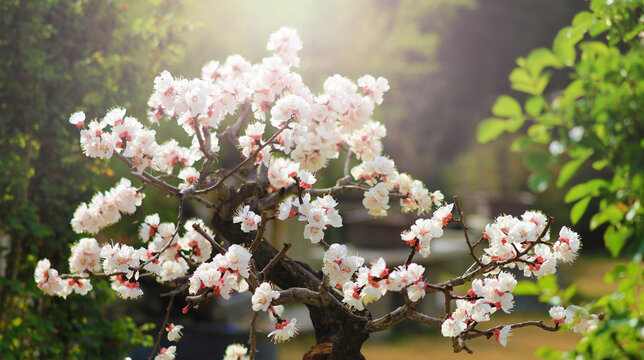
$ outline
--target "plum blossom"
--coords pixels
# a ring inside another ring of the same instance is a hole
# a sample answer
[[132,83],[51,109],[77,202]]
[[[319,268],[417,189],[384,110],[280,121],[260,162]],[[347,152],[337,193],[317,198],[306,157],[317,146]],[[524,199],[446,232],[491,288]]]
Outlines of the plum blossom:
[[258,226],[261,221],[261,217],[250,210],[250,206],[246,204],[242,209],[237,211],[237,214],[233,218],[233,223],[241,223],[241,230],[246,233],[252,231],[257,230]]
[[230,344],[226,349],[225,354],[223,360],[248,360],[251,358],[247,355],[248,349],[244,345],[240,344]]
[[284,342],[290,339],[298,334],[299,330],[297,326],[297,321],[294,317],[290,320],[286,319],[277,322],[275,326],[273,331],[268,334],[269,338],[275,343],[279,343]]
[[252,297],[252,305],[253,311],[266,311],[271,304],[272,300],[279,298],[280,293],[272,288],[271,284],[264,282],[258,287]]
[[100,254],[101,248],[100,248],[95,238],[82,238],[72,248],[71,253],[72,253],[69,259],[69,265],[71,273],[85,273],[86,271],[97,272],[101,271]]
[[176,355],[176,346],[171,346],[167,348],[165,348],[165,347],[160,350],[158,355],[155,356],[155,360],[174,360]]
[[182,333],[181,332],[184,326],[180,325],[176,325],[172,323],[166,327],[168,341],[177,341],[182,337]]
[[506,346],[509,339],[510,334],[511,326],[505,326],[501,329],[497,328],[494,329],[495,343],[498,343],[505,347]]

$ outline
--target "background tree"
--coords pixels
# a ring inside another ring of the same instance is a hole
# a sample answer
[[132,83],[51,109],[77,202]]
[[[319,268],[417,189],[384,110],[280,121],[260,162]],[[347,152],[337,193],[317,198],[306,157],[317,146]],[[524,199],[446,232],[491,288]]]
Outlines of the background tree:
[[33,268],[38,257],[47,256],[56,264],[63,264],[70,244],[75,240],[67,222],[78,202],[96,189],[95,179],[113,177],[113,172],[98,162],[78,163],[79,153],[74,132],[60,124],[66,122],[66,114],[78,109],[93,111],[103,107],[145,101],[140,89],[147,86],[162,64],[169,64],[182,53],[175,40],[183,26],[172,14],[179,4],[174,1],[155,1],[147,3],[152,10],[139,18],[129,11],[127,4],[115,1],[40,0],[36,1],[3,1],[0,5],[0,144],[3,156],[0,164],[2,195],[0,199],[0,326],[0,352],[5,359],[40,358],[111,358],[120,356],[134,345],[149,341],[129,318],[113,319],[102,307],[113,297],[102,288],[91,298],[76,298],[65,301],[43,297],[33,284]]

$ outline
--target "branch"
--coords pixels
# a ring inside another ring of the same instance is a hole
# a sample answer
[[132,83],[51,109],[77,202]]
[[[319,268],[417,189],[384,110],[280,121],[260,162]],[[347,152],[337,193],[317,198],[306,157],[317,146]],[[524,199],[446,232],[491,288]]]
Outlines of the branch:
[[320,293],[304,288],[289,288],[289,289],[280,291],[280,296],[272,302],[275,305],[280,305],[294,303],[302,303],[318,307],[323,307],[323,302]]
[[219,244],[208,234],[200,227],[198,223],[194,223],[193,225],[193,229],[194,229],[208,241],[212,246],[215,249],[221,254],[223,255],[227,252],[225,248],[224,248]]
[[262,281],[267,273],[273,268],[273,266],[283,258],[288,250],[290,249],[291,245],[290,243],[284,243],[282,248],[270,261],[259,274],[259,280]]
[[469,238],[468,229],[464,222],[464,215],[460,205],[458,196],[454,196],[454,204],[456,208],[459,218],[456,222],[460,224],[463,230],[466,242],[468,246],[470,255],[475,261],[478,265],[482,267],[483,265],[478,257],[474,254],[474,248]]
[[148,360],[152,360],[154,356],[157,352],[160,346],[160,343],[163,335],[165,331],[167,325],[174,300],[174,296],[173,294],[170,298],[166,312],[165,318],[159,331],[155,345],[148,359]]
[[405,305],[399,307],[393,311],[377,319],[368,322],[365,327],[365,330],[370,333],[375,332],[382,331],[392,326],[397,324],[405,319],[409,316],[410,312],[414,310]]
[[443,321],[439,318],[434,317],[423,314],[415,310],[411,310],[407,315],[408,318],[415,321],[425,324],[434,326],[441,325]]
[[258,315],[258,311],[254,311],[250,322],[251,327],[250,332],[249,340],[250,354],[250,360],[254,360],[257,351],[256,346],[256,320]]
[[[214,204],[206,200],[199,196],[191,194],[182,197],[179,188],[175,187],[144,171],[140,173],[134,171],[130,173],[134,177],[146,183],[152,184],[156,187],[161,189],[175,196],[186,199],[194,199],[208,207],[214,207]],[[121,154],[115,151],[112,154],[116,157],[122,160],[130,169],[134,169],[134,165],[131,161]]]
[[255,252],[259,246],[259,244],[262,240],[262,237],[264,233],[267,222],[271,220],[275,219],[275,217],[269,217],[265,214],[267,213],[262,213],[261,220],[260,224],[257,231],[256,236],[251,245],[249,250],[251,254]]
[[[241,168],[249,162],[255,159],[264,147],[273,142],[282,131],[285,130],[293,119],[292,117],[286,121],[282,127],[277,130],[267,142],[258,147],[258,149],[228,172],[213,185],[205,189],[197,190],[193,190],[195,194],[199,194],[206,193],[217,188],[229,177],[235,173]],[[190,194],[187,191],[186,194]]]
[[158,252],[151,258],[145,261],[135,268],[136,271],[143,269],[146,265],[157,260],[163,252],[169,248],[174,241],[183,223],[183,200],[180,200],[179,205],[179,213],[178,217],[175,231],[170,239],[159,252]]
[[523,327],[534,326],[541,328],[547,331],[554,332],[560,330],[559,324],[555,324],[555,326],[549,326],[544,324],[540,319],[539,321],[528,321],[507,325],[501,325],[482,331],[477,331],[473,332],[470,330],[466,330],[466,333],[460,336],[461,338],[465,339],[469,339],[476,338],[482,336],[490,337],[494,335],[494,330],[499,330],[505,326],[509,326],[514,329]]
[[345,177],[349,177],[350,175],[349,169],[350,165],[350,161],[353,154],[354,153],[350,150],[348,150],[346,160],[344,166],[344,175]]
[[241,128],[251,109],[250,103],[243,103],[240,114],[237,120],[234,124],[230,126],[222,133],[217,134],[217,137],[222,140],[226,140],[230,142],[235,145],[237,145],[239,135],[241,131]]

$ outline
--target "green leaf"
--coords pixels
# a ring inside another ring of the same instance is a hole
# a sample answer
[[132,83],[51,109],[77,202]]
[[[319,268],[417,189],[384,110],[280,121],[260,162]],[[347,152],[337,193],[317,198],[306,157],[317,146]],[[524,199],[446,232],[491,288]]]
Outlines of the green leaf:
[[606,231],[604,234],[604,238],[605,244],[608,249],[611,253],[613,257],[617,257],[622,249],[631,233],[630,229],[624,225],[618,229],[611,226]]
[[624,211],[614,204],[612,204],[602,209],[591,218],[589,227],[591,231],[596,229],[598,227],[607,222],[614,224],[622,220],[624,216]]
[[543,167],[547,164],[550,159],[550,155],[545,152],[534,152],[527,154],[524,160],[524,163],[527,168],[532,171],[535,171]]
[[622,277],[627,273],[627,267],[622,264],[618,264],[613,270],[606,273],[604,277],[604,281],[609,284]]
[[563,301],[566,302],[570,300],[577,292],[578,288],[578,284],[574,284],[565,289],[562,296],[563,297]]
[[593,179],[583,183],[579,184],[570,189],[566,195],[564,200],[566,203],[570,203],[590,194],[593,196],[597,196],[600,189],[608,184],[605,180],[599,179]]
[[583,156],[577,159],[572,160],[566,163],[562,168],[559,174],[556,186],[560,188],[576,173],[579,168],[586,160],[591,154],[590,153],[586,156]]
[[516,118],[511,118],[506,121],[506,131],[510,133],[513,133],[520,129],[523,125],[525,121],[526,120],[522,117],[514,117]]
[[513,142],[511,146],[511,150],[517,152],[523,151],[532,145],[533,145],[533,141],[530,138],[526,136],[521,136],[516,139]]
[[497,116],[502,117],[513,117],[520,116],[522,113],[521,107],[518,101],[511,97],[506,95],[502,95],[497,98],[495,103],[492,108],[492,113]]
[[525,106],[525,110],[529,115],[536,116],[540,114],[544,107],[546,103],[543,97],[541,96],[532,96],[526,101]]
[[477,140],[481,143],[486,143],[496,138],[504,132],[506,127],[505,120],[496,118],[488,118],[483,121],[478,127],[477,132]]
[[603,160],[598,160],[593,162],[592,165],[593,169],[599,171],[606,167],[608,164],[609,163],[608,160],[602,159]]
[[552,171],[546,168],[542,168],[542,169],[538,171],[531,174],[528,180],[528,184],[530,188],[533,192],[540,193],[546,190],[551,179],[552,175]]
[[570,214],[571,221],[573,225],[577,223],[581,218],[585,212],[592,197],[593,196],[587,196],[582,199],[575,204],[572,208]]
[[585,31],[592,25],[594,21],[594,17],[593,14],[587,11],[582,11],[575,15],[574,19],[573,17],[572,25],[577,28],[581,30]]
[[514,295],[538,295],[540,294],[540,290],[539,286],[535,283],[531,281],[526,280],[522,280],[522,281],[517,282],[517,284],[514,291]]
[[548,49],[544,48],[538,48],[530,52],[530,53],[526,59],[526,67],[530,69],[533,73],[533,74],[537,74],[541,72],[543,68],[548,67],[559,67],[562,63],[554,53]]
[[567,66],[571,66],[575,64],[576,53],[575,44],[583,38],[585,30],[572,27],[565,27],[558,32],[553,43],[553,50],[556,56]]

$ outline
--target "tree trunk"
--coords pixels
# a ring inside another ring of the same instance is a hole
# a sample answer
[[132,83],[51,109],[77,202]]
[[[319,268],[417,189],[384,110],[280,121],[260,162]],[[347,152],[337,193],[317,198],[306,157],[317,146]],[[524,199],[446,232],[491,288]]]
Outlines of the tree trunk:
[[[349,360],[365,359],[360,352],[362,345],[369,337],[369,333],[364,330],[366,322],[372,317],[368,311],[357,312],[363,319],[349,317],[343,310],[332,306],[326,307],[318,307],[307,305],[314,328],[317,344],[332,343],[332,350],[328,357],[316,357],[316,359]],[[242,232],[238,224],[233,224],[232,219],[235,209],[250,195],[257,195],[258,186],[254,189],[241,187],[236,193],[230,189],[219,191],[220,206],[216,210],[212,219],[212,226],[216,233],[231,243],[250,246],[254,238],[254,233],[248,234]],[[267,275],[268,279],[282,289],[287,289],[293,287],[302,287],[315,291],[319,290],[321,282],[321,273],[317,273],[307,264],[291,260],[286,257],[273,267]],[[262,241],[258,249],[253,256],[257,268],[262,269],[279,251],[266,241]],[[331,291],[331,295],[341,301],[340,296]]]

